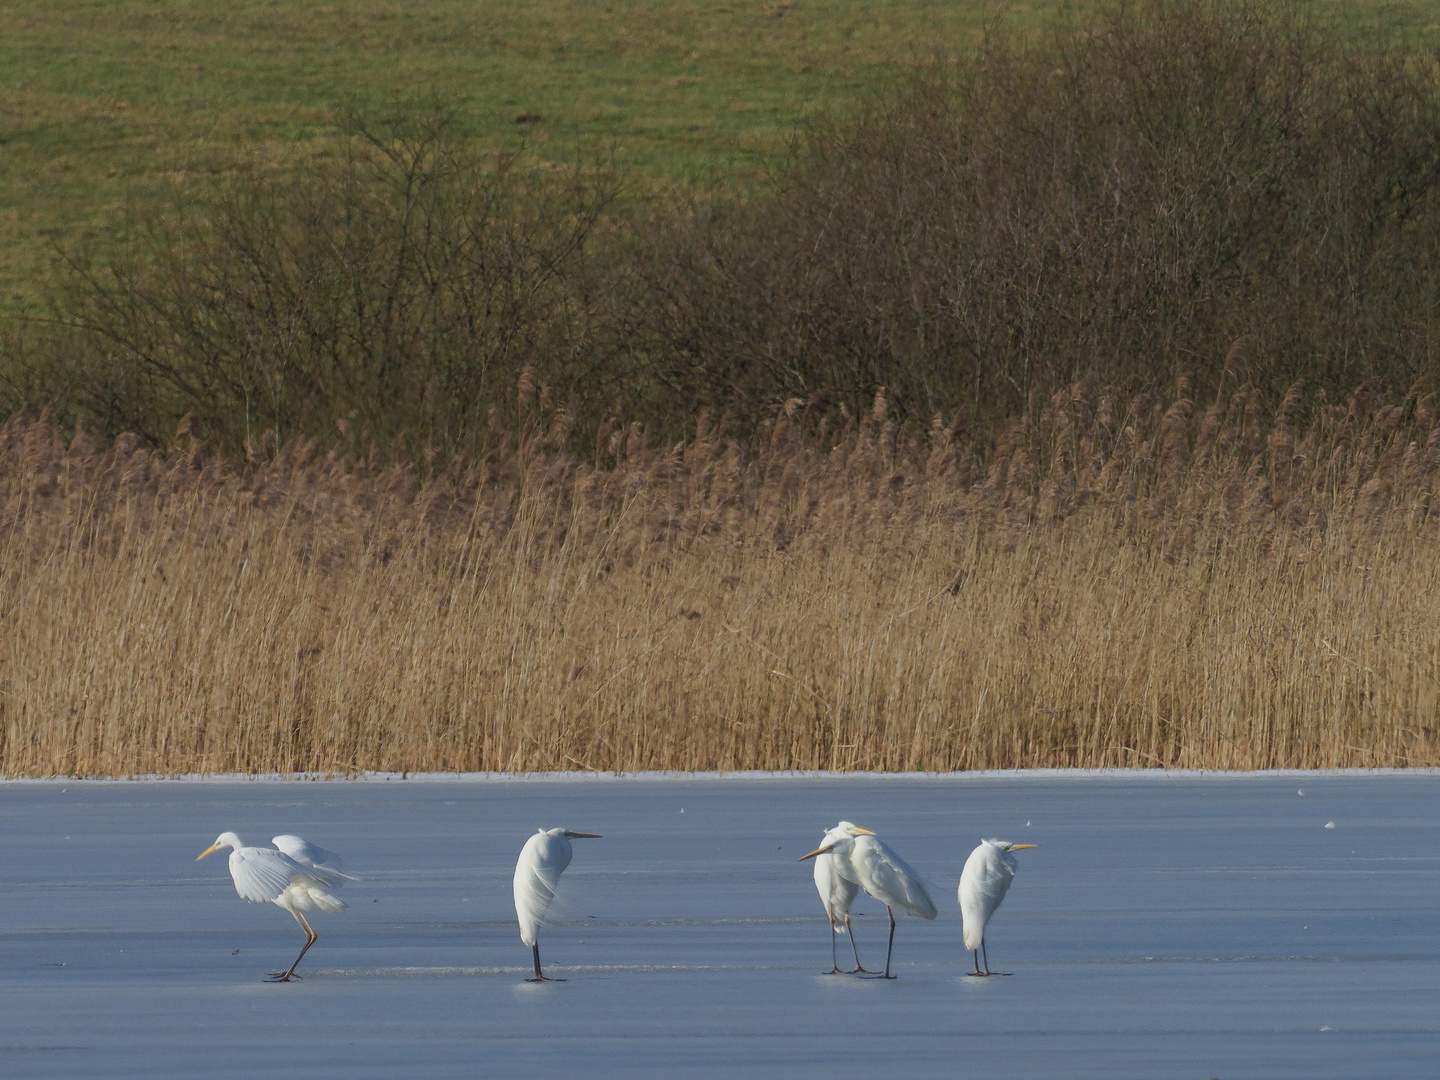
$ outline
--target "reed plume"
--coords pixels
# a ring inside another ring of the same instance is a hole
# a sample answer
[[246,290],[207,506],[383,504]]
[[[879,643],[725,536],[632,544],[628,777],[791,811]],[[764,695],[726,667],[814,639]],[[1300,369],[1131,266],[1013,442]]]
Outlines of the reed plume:
[[[396,770],[946,770],[1052,766],[1250,768],[1435,764],[1440,658],[1433,599],[1440,570],[1440,527],[1428,514],[1440,480],[1440,415],[1433,393],[1376,403],[1368,387],[1336,404],[1289,395],[1276,413],[1243,383],[1197,407],[1181,384],[1168,399],[1119,399],[1086,383],[1065,388],[982,446],[942,415],[923,432],[894,425],[882,397],[859,419],[821,420],[816,402],[791,401],[742,446],[707,418],[680,445],[654,445],[638,427],[603,427],[588,458],[566,451],[565,419],[528,426],[481,459],[434,457],[428,467],[392,468],[297,441],[242,462],[213,457],[183,426],[170,450],[152,452],[127,435],[103,445],[41,419],[12,418],[0,431],[0,773],[15,776]],[[527,373],[516,394],[524,406],[537,392]]]

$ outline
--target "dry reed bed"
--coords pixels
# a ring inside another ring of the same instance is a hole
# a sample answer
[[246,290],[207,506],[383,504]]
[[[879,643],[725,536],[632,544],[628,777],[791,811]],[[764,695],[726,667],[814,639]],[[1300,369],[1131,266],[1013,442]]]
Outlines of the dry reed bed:
[[635,430],[603,432],[590,464],[558,449],[559,431],[509,439],[509,449],[428,475],[324,456],[305,443],[242,467],[210,458],[183,434],[169,453],[65,437],[48,422],[12,419],[0,431],[0,772],[10,776],[325,770],[966,769],[1038,766],[1311,767],[1433,764],[1437,759],[1439,525],[1428,512],[1440,481],[1440,425],[1433,396],[1312,405],[1297,425],[1293,393],[1278,416],[1261,414],[1245,387],[1204,408],[1185,400],[1117,402],[1078,385],[1036,410],[980,456],[955,424],[911,439],[876,414],[826,434],[792,401],[756,447],[740,448],[704,424],[687,445],[655,449]]

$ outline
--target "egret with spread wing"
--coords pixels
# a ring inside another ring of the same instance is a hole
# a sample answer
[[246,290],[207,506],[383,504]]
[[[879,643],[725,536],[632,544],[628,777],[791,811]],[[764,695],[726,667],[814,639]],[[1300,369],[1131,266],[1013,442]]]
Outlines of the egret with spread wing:
[[522,942],[533,949],[534,976],[526,981],[534,982],[555,981],[543,975],[538,948],[538,932],[544,921],[557,889],[560,876],[571,861],[573,853],[571,840],[581,838],[601,838],[598,834],[581,833],[559,828],[547,830],[542,829],[528,839],[521,852],[516,866],[513,883],[515,904]]
[[[1004,841],[991,839],[984,840],[968,857],[959,882],[958,897],[962,915],[962,930],[965,947],[975,954],[974,975],[991,975],[985,950],[985,930],[989,920],[1004,898],[1016,873],[1017,864],[1011,852],[1035,848],[1036,844],[1014,844]],[[985,952],[983,973],[980,966],[981,952]]]
[[196,860],[203,859],[221,849],[230,848],[229,869],[238,895],[250,902],[270,902],[290,912],[305,933],[306,941],[295,961],[286,971],[269,973],[272,981],[287,982],[298,978],[295,968],[318,936],[306,917],[307,913],[318,910],[334,913],[345,911],[347,905],[329,892],[352,878],[340,871],[340,859],[333,853],[306,843],[301,838],[287,835],[275,838],[284,842],[301,857],[295,857],[281,849],[243,846],[239,837],[233,832],[224,832]]
[[835,867],[838,862],[848,861],[853,840],[838,828],[826,832],[822,839],[822,843],[834,840],[835,844],[828,850],[814,856],[814,881],[831,928],[832,958],[832,974],[844,973],[838,967],[835,944],[835,937],[843,932],[849,934],[855,959],[855,967],[851,973],[868,973],[859,960],[849,913],[850,906],[859,891],[859,885],[853,880],[854,872],[848,878]]
[[848,843],[848,856],[832,863],[835,870],[855,883],[868,894],[886,905],[889,922],[889,941],[883,978],[890,979],[890,965],[895,929],[894,906],[920,918],[934,921],[938,912],[921,876],[871,831],[843,821],[828,833],[820,848],[802,857],[803,861],[840,848],[844,854]]

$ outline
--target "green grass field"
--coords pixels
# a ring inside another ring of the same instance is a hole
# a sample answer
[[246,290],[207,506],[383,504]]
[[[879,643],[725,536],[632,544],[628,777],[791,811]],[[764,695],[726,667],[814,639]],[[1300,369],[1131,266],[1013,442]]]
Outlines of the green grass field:
[[[478,136],[497,141],[528,141],[538,163],[570,161],[599,144],[612,148],[633,193],[719,170],[742,177],[762,171],[768,156],[781,152],[807,110],[844,106],[889,84],[907,68],[944,52],[973,48],[987,26],[1036,31],[1081,14],[1088,4],[1043,0],[1031,4],[914,0],[695,3],[559,0],[531,3],[360,0],[318,5],[277,0],[14,0],[0,8],[0,311],[39,297],[54,245],[105,234],[129,204],[151,203],[184,186],[203,195],[205,183],[238,168],[284,168],[324,152],[333,110],[348,100],[434,94],[464,103],[463,115]],[[1423,39],[1435,33],[1438,3],[1386,4],[1359,2],[1344,9],[1357,26],[1379,21]]]

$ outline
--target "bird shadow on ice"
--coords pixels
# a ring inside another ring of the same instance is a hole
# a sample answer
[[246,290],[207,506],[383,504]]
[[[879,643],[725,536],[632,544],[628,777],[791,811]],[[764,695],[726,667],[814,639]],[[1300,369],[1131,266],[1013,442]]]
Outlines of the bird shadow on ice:
[[988,993],[999,992],[997,988],[1007,985],[1015,985],[1012,972],[992,972],[990,976],[976,976],[970,973],[966,973],[955,977],[949,980],[952,984],[959,986],[965,993]]
[[946,982],[928,974],[910,972],[895,967],[895,977],[889,980],[872,976],[865,976],[848,973],[837,975],[821,972],[810,977],[810,981],[819,988],[827,992],[850,993],[871,993],[907,995],[915,988],[922,988],[928,991]]
[[[395,967],[318,969],[309,973],[305,979],[312,982],[351,980],[374,980],[385,979],[406,980],[503,977],[510,978],[527,976],[531,969],[526,966],[416,966]],[[566,978],[577,977],[602,977],[617,975],[749,974],[759,971],[784,972],[791,969],[780,965],[761,965],[569,964],[553,964],[555,971]]]
[[376,980],[383,979],[406,980],[486,977],[504,976],[509,977],[522,976],[530,970],[520,965],[509,966],[416,966],[369,968],[338,968],[313,971],[306,977],[313,981],[328,979],[335,980]]

